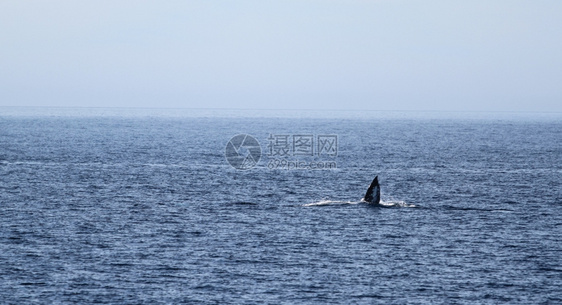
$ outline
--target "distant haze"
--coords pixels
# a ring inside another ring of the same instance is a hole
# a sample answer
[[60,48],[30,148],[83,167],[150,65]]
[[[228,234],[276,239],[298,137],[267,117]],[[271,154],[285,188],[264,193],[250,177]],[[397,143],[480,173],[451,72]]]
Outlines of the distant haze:
[[345,1],[316,0],[280,1],[1,1],[0,7],[0,106],[154,107],[201,108],[393,110],[427,111],[517,111],[562,112],[562,1],[502,1],[433,1],[369,0]]

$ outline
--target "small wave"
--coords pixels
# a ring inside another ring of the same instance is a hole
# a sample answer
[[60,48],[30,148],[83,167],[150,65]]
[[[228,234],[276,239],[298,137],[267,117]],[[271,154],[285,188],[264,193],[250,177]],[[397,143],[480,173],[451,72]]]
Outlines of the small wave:
[[515,211],[511,209],[497,208],[485,208],[473,207],[469,207],[455,206],[447,205],[442,207],[445,209],[450,210],[469,211],[477,211],[496,212],[512,212]]

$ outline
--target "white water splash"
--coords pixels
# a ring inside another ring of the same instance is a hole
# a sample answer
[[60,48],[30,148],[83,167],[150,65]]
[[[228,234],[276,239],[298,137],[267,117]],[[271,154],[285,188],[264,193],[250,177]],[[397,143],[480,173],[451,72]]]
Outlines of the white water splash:
[[[363,203],[368,204],[370,204],[364,201],[342,201],[326,200],[322,200],[320,201],[306,204],[302,205],[305,207],[318,206],[340,205],[353,204],[358,204]],[[393,200],[389,200],[391,201],[381,201],[378,205],[382,206],[383,207],[416,207],[416,205],[412,204],[408,204],[407,202],[403,201]]]
[[385,207],[415,207],[417,206],[413,204],[409,204],[404,201],[400,201],[393,200],[389,201],[382,201],[378,204]]
[[340,201],[326,200],[322,200],[322,201],[305,204],[303,206],[307,207],[312,206],[316,206],[335,205],[354,204],[357,204],[361,202],[345,201]]

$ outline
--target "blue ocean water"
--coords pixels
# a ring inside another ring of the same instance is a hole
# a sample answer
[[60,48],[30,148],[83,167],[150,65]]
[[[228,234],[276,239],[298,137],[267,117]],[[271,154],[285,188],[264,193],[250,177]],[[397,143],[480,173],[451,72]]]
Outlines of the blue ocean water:
[[[562,119],[554,117],[456,116],[369,113],[361,115],[285,115],[281,116],[207,113],[195,115],[109,115],[101,111],[92,116],[79,113],[52,115],[0,114],[0,304],[46,303],[247,304],[333,304],[410,303],[433,304],[562,303]],[[241,171],[231,166],[224,154],[228,141],[237,134],[248,134],[260,142],[261,154],[257,165]],[[380,178],[383,206],[374,206],[359,202],[375,174]],[[336,136],[336,154],[321,154],[320,136]],[[272,138],[289,141],[287,155],[275,153]],[[330,168],[298,168],[292,162],[330,164]],[[294,147],[298,136],[308,136],[313,146]]]

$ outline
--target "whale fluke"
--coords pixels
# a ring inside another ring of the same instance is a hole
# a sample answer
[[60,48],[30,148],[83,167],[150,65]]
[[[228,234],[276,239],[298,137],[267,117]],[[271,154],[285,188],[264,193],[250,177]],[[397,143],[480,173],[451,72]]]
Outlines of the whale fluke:
[[380,186],[378,180],[378,176],[376,176],[369,187],[363,199],[364,201],[369,203],[378,204],[380,201]]

